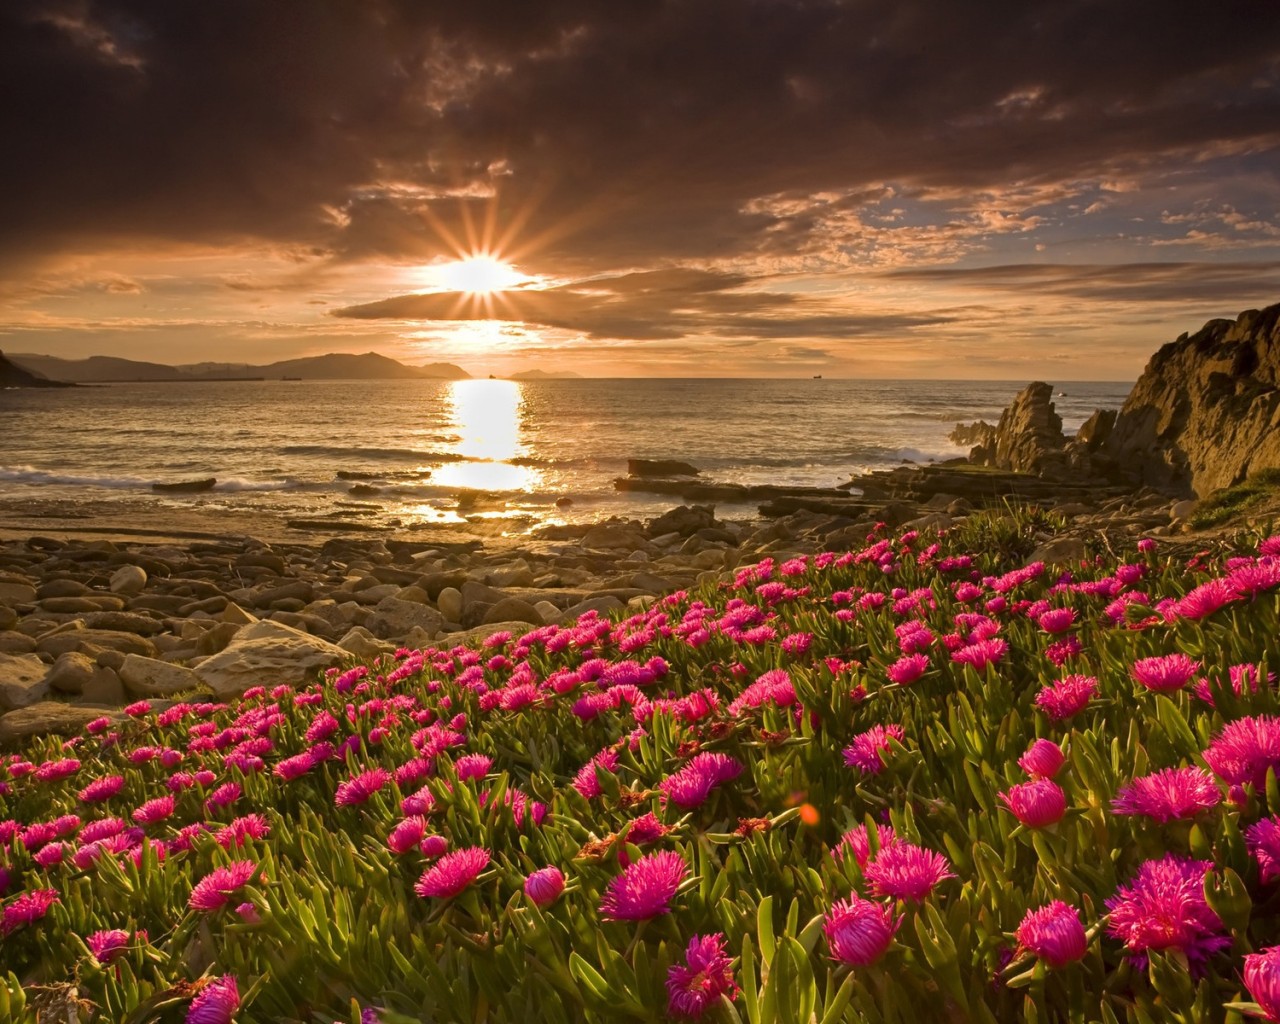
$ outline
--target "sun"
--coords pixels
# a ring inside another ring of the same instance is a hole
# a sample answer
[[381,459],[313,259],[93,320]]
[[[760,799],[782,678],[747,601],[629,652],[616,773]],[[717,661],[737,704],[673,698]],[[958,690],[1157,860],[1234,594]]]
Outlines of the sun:
[[452,262],[430,268],[434,283],[445,290],[479,296],[486,296],[518,286],[532,279],[509,264],[488,253],[476,253]]

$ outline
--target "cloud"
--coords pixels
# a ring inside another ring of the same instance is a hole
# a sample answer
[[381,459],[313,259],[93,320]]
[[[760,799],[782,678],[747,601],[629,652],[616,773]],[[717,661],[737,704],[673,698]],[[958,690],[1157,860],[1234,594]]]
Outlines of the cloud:
[[1106,264],[1027,264],[969,268],[929,268],[889,271],[880,276],[886,280],[922,284],[937,284],[995,291],[1025,292],[1038,296],[1114,302],[1171,303],[1240,301],[1270,304],[1280,298],[1280,261],[1251,262],[1189,262]]
[[725,339],[802,338],[850,338],[945,322],[949,318],[932,314],[855,312],[827,309],[794,293],[739,290],[750,280],[746,276],[691,269],[666,269],[595,278],[554,287],[517,289],[481,297],[449,291],[403,295],[331,311],[334,317],[359,320],[390,320],[411,322],[512,321],[580,333],[589,337],[646,341],[703,336]]
[[[124,238],[221,241],[246,238],[299,245],[321,258],[427,260],[489,236],[555,272],[596,273],[665,260],[713,260],[775,249],[784,236],[802,247],[823,221],[798,215],[779,233],[776,218],[751,209],[763,197],[838,192],[851,198],[891,181],[952,196],[1019,183],[1048,191],[1082,179],[1114,180],[1122,188],[1162,161],[1272,150],[1280,139],[1276,63],[1280,7],[1248,3],[1173,18],[1164,3],[1142,0],[1106,8],[1033,0],[964,6],[948,0],[780,0],[743,7],[739,0],[679,4],[498,0],[432,6],[405,0],[326,5],[294,0],[176,4],[168,0],[44,0],[0,9],[0,80],[7,95],[25,97],[0,109],[0,137],[11,155],[0,171],[0,250],[29,259],[47,250],[83,251]],[[1029,230],[1035,222],[996,207],[971,213],[996,232]]]

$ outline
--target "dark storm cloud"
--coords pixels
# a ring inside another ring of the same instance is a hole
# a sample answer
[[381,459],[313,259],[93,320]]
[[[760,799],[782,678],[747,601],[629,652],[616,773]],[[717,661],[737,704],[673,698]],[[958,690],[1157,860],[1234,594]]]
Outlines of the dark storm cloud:
[[748,282],[746,277],[705,271],[675,269],[618,275],[544,289],[518,289],[480,298],[449,292],[404,295],[332,311],[334,317],[364,320],[391,320],[417,322],[502,319],[577,332],[593,337],[635,340],[674,339],[694,335],[749,339],[804,337],[849,338],[945,322],[948,318],[940,315],[823,313],[793,294],[733,291]]
[[1063,2],[1059,0],[864,0],[858,3],[770,0],[591,0],[430,2],[273,0],[15,0],[0,7],[0,256],[85,250],[126,239],[189,241],[255,240],[338,256],[427,259],[484,236],[485,213],[534,268],[595,273],[665,259],[724,257],[764,249],[780,215],[759,197],[864,188],[888,180],[935,188],[997,188],[1012,181],[1054,181],[1139,168],[1177,149],[1197,156],[1273,145],[1279,132],[1280,5],[1243,0],[1206,4]]
[[1197,262],[1133,263],[1118,265],[1007,265],[977,268],[932,268],[886,272],[879,276],[892,280],[990,289],[1000,291],[1029,291],[1042,296],[1057,296],[1085,300],[1117,300],[1147,303],[1202,301],[1207,302],[1257,302],[1264,305],[1273,303],[1280,294],[1280,261],[1250,262]]

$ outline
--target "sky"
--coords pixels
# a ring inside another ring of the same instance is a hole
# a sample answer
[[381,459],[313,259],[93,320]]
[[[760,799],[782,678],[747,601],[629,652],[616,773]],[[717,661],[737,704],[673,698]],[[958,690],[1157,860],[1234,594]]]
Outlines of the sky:
[[[216,0],[9,0],[0,18],[0,349],[77,358],[98,353],[171,363],[265,361],[336,351],[377,351],[409,363],[454,362],[475,374],[537,368],[596,376],[796,376],[1082,380],[1135,378],[1156,347],[1211,320],[1280,301],[1280,4],[1250,0],[568,0]],[[480,255],[509,267],[501,291],[469,294],[456,262]]]

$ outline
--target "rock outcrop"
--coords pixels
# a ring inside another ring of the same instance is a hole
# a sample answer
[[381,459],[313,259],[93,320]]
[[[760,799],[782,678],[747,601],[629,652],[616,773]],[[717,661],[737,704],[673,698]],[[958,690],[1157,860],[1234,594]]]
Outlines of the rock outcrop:
[[1033,382],[1015,396],[995,427],[980,421],[970,425],[958,424],[951,434],[953,439],[971,439],[978,442],[971,452],[970,462],[1007,471],[1040,475],[1059,472],[1065,467],[1067,439],[1062,432],[1062,422],[1053,405],[1051,385],[1043,382]]
[[1151,486],[1172,494],[1202,496],[1236,483],[1258,470],[1280,467],[1280,304],[1261,310],[1245,311],[1236,320],[1214,319],[1193,335],[1184,335],[1156,351],[1124,404],[1102,449],[1133,483]]

